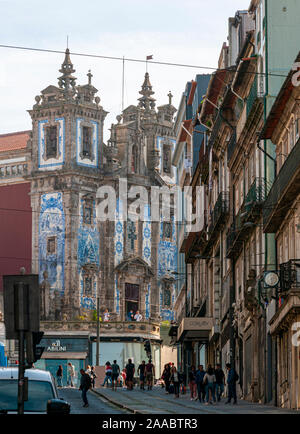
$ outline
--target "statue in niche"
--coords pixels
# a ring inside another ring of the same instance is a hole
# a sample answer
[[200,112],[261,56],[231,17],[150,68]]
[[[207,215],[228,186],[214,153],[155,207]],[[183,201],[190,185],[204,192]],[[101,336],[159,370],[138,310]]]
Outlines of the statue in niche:
[[48,272],[44,270],[43,275],[44,280],[43,281],[40,285],[40,304],[41,320],[45,320],[49,319],[50,309],[50,284],[48,280]]

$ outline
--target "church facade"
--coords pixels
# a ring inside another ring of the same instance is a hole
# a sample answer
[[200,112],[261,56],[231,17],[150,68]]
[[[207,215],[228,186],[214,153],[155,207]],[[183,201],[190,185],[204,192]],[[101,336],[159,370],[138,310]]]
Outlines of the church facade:
[[[160,364],[160,322],[174,320],[173,305],[176,297],[177,235],[174,213],[171,208],[170,219],[165,219],[158,207],[159,219],[153,220],[152,211],[162,203],[160,195],[156,204],[151,203],[151,191],[153,187],[168,189],[177,184],[177,173],[171,162],[176,140],[174,136],[174,116],[176,111],[169,92],[169,103],[157,108],[148,72],[146,73],[137,104],[126,108],[111,127],[111,137],[106,145],[103,139],[104,123],[107,113],[101,105],[97,90],[92,84],[92,73],[88,73],[88,84],[76,85],[75,71],[67,48],[57,85],[49,85],[35,99],[35,104],[29,112],[32,119],[32,130],[26,151],[30,153],[30,168],[25,178],[31,184],[30,193],[32,213],[32,273],[39,274],[41,294],[41,315],[47,350],[40,362],[50,369],[58,360],[80,360],[78,368],[87,361],[95,365],[95,345],[97,297],[100,299],[100,317],[107,308],[110,320],[100,325],[100,364],[114,357],[125,363],[125,357],[132,357],[138,362],[147,356],[142,352],[144,339],[151,339],[156,364]],[[111,187],[116,193],[117,200],[113,219],[101,220],[97,214],[103,199],[98,194],[102,187]],[[128,315],[138,311],[143,319],[139,323],[128,321]],[[147,200],[141,201],[137,210],[133,202],[141,196],[140,189],[147,193]],[[126,184],[128,194],[125,201],[120,194],[121,183]],[[53,349],[64,348],[65,354]]]

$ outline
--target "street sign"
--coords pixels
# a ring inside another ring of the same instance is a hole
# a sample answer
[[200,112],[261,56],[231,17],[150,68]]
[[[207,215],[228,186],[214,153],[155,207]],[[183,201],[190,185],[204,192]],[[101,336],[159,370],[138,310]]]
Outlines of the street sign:
[[38,332],[40,325],[40,303],[39,280],[38,275],[12,275],[8,276],[3,276],[4,312],[4,320],[6,332],[6,339],[18,339],[20,330],[25,331]]

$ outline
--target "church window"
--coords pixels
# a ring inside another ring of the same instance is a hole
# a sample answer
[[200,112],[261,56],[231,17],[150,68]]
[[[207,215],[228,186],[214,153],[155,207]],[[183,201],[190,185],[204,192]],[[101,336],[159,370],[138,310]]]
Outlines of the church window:
[[131,169],[132,173],[136,173],[138,169],[137,170],[138,154],[138,149],[136,145],[133,145],[132,150],[132,160]]
[[83,209],[83,222],[86,224],[92,224],[92,210],[91,206],[84,206]]
[[88,276],[87,275],[84,279],[84,295],[87,296],[91,296],[92,294],[92,287],[93,281],[92,277]]
[[134,221],[128,220],[127,225],[127,236],[129,243],[129,247],[131,251],[134,251],[135,249],[135,240],[137,240],[136,227],[136,225]]
[[164,144],[163,147],[163,172],[166,174],[170,175],[171,173],[171,149],[170,145],[166,144]]
[[47,253],[48,255],[55,254],[56,252],[56,237],[49,237],[47,240]]
[[171,291],[168,284],[166,284],[163,290],[163,305],[166,307],[171,307]]
[[83,126],[82,131],[82,153],[83,157],[88,158],[90,158],[92,154],[92,129],[89,127]]
[[56,158],[57,154],[57,126],[50,126],[46,128],[46,157],[47,159],[52,158]]
[[171,240],[172,238],[172,226],[170,222],[163,222],[163,237],[164,239],[168,239]]

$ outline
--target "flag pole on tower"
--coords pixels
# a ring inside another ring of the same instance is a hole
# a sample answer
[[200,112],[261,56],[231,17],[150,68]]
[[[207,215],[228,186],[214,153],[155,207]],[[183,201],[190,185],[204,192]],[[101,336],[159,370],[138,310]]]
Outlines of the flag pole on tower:
[[152,60],[153,59],[153,55],[150,55],[146,56],[146,74],[148,71],[148,60]]

